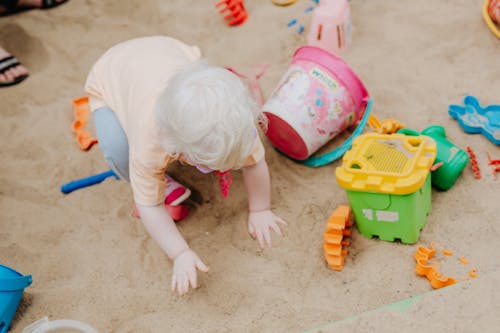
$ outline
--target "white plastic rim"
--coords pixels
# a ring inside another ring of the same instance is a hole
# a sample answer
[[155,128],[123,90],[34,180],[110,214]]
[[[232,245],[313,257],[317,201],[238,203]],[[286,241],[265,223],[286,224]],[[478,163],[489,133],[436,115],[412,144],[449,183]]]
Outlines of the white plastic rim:
[[67,319],[50,321],[45,317],[40,320],[34,323],[23,330],[23,333],[98,333],[98,331],[86,324],[75,320],[71,320]]
[[99,333],[95,329],[88,325],[84,323],[74,320],[69,320],[63,319],[65,320],[59,320],[51,321],[45,331],[40,331],[40,333],[56,333],[60,332],[61,333],[66,332],[70,329],[77,331],[74,333]]

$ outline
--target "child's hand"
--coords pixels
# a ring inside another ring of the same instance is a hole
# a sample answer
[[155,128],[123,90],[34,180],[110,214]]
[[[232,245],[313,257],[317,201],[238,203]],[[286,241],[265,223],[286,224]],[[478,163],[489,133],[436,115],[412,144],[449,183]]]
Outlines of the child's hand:
[[270,229],[274,230],[274,232],[280,236],[282,236],[281,230],[278,224],[287,225],[287,222],[282,219],[274,214],[271,210],[263,210],[265,211],[253,212],[249,212],[248,229],[250,234],[253,239],[257,239],[261,247],[264,248],[266,242],[269,247],[273,246],[272,245],[271,240],[271,234]]
[[177,292],[182,295],[188,292],[190,284],[193,289],[198,287],[197,282],[197,269],[203,272],[208,272],[209,268],[204,264],[195,252],[189,248],[182,252],[175,258],[174,262],[172,279],[171,286],[171,290],[174,291],[177,289]]

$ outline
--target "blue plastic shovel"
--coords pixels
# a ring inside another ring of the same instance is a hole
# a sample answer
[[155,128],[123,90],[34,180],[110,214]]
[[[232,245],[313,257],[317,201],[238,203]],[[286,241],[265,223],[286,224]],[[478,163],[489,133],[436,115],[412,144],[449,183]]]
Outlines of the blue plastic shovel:
[[65,195],[73,191],[90,186],[100,183],[106,179],[113,176],[117,179],[121,179],[112,170],[108,170],[108,171],[77,180],[66,183],[61,186],[61,190]]

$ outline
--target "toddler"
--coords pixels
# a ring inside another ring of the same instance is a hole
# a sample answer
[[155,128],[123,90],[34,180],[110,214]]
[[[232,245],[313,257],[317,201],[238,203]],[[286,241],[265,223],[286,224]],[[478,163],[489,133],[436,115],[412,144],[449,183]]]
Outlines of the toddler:
[[97,136],[106,161],[116,174],[130,182],[135,203],[145,227],[156,242],[173,262],[171,289],[182,295],[197,286],[197,270],[207,272],[208,268],[182,237],[171,217],[165,209],[164,202],[176,205],[189,196],[190,191],[165,174],[169,164],[177,160],[194,166],[204,173],[215,171],[222,172],[241,168],[248,197],[248,230],[253,239],[257,239],[261,247],[271,246],[271,230],[281,236],[280,226],[287,223],[270,211],[270,178],[264,155],[264,149],[257,132],[256,121],[260,111],[245,85],[231,72],[223,68],[211,66],[202,61],[199,49],[172,38],[156,36],[130,40],[112,47],[95,63],[88,76],[85,87],[91,106]]

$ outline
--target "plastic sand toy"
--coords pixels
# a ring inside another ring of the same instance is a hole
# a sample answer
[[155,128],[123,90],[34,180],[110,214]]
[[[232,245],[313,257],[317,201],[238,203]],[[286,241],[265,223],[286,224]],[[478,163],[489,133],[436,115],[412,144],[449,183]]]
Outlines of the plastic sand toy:
[[500,105],[491,105],[484,107],[482,107],[477,99],[473,96],[468,95],[464,97],[463,105],[450,105],[448,111],[449,115],[455,119],[463,129],[467,133],[473,134],[480,133],[497,145],[500,145]]
[[46,317],[41,318],[43,319],[38,320],[27,327],[23,329],[22,333],[80,333],[99,333],[95,329],[88,325],[79,321],[67,319],[57,320],[51,321]]
[[334,270],[341,271],[343,268],[346,256],[348,252],[345,248],[350,245],[349,241],[343,238],[351,236],[351,229],[353,222],[352,213],[350,207],[346,205],[340,205],[332,214],[329,219],[324,232],[324,240],[323,247],[325,259],[330,268]]
[[66,183],[61,186],[61,193],[67,194],[79,189],[98,184],[110,177],[115,177],[115,179],[120,180],[117,174],[111,170],[80,179],[76,180]]
[[[469,157],[467,153],[447,139],[445,129],[441,126],[434,125],[428,127],[421,132],[421,134],[429,136],[436,142],[437,148],[436,164],[440,163],[440,167],[432,171],[431,176],[432,185],[438,189],[443,190],[448,190],[453,186],[465,167],[469,162]],[[398,131],[398,133],[409,135],[420,135],[418,132],[405,128]]]
[[214,5],[219,8],[219,12],[224,15],[224,19],[229,26],[237,25],[241,25],[245,22],[248,17],[248,14],[245,8],[242,0],[221,0]]
[[431,209],[431,184],[430,169],[434,162],[436,155],[436,145],[433,139],[426,136],[408,136],[400,134],[388,134],[366,133],[354,140],[352,149],[344,155],[341,166],[336,169],[336,178],[339,185],[345,189],[360,233],[369,238],[376,236],[385,241],[392,241],[399,239],[404,243],[412,244],[418,241],[420,231],[424,226]]
[[[436,257],[437,250],[434,244],[431,244],[430,247],[419,246],[414,254],[414,258],[416,262],[415,270],[418,275],[426,277],[433,288],[437,289],[452,285],[460,281],[464,281],[478,276],[476,268],[468,270],[467,278],[459,279],[445,275],[439,270],[440,262],[430,260]],[[443,247],[442,252],[445,257],[453,257],[453,252]],[[459,257],[458,260],[462,265],[467,265],[471,262],[463,257]]]
[[309,32],[307,36],[307,44],[310,45],[320,47],[328,51],[338,55],[342,54],[350,45],[352,32],[351,23],[351,12],[348,0],[321,0],[315,9],[312,16]]
[[72,129],[75,134],[76,139],[79,145],[82,150],[89,150],[92,146],[98,142],[96,138],[92,137],[90,133],[85,128],[90,112],[90,108],[89,104],[88,97],[81,97],[73,100],[73,107],[74,111],[75,119],[72,125]]
[[32,284],[32,279],[31,275],[24,276],[16,271],[6,266],[0,264],[0,333],[6,333],[10,326],[12,320],[22,297],[25,288]]
[[473,172],[475,180],[476,179],[481,179],[481,173],[478,161],[474,152],[468,145],[466,148],[466,149],[469,155],[471,163],[471,168]]
[[268,128],[266,135],[272,144],[284,154],[309,166],[315,167],[325,165],[342,156],[346,150],[350,148],[350,142],[345,146],[319,156],[310,156],[336,136],[350,127],[360,128],[355,135],[362,131],[371,107],[368,92],[362,82],[342,59],[318,47],[304,46],[295,51],[292,62],[275,89],[264,105],[263,112],[268,120]]
[[483,17],[488,27],[496,37],[500,39],[500,0],[485,0],[483,7],[482,13]]

